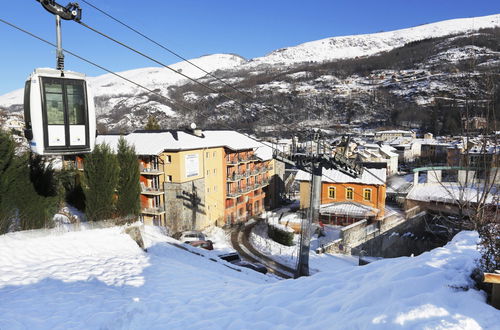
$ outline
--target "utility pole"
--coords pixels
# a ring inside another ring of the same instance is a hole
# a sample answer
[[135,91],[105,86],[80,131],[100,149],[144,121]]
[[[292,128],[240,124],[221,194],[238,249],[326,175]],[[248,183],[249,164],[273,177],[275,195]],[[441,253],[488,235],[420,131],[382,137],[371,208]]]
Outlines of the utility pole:
[[324,153],[320,154],[322,141],[320,132],[315,132],[314,139],[316,143],[315,150],[309,154],[298,153],[294,149],[294,153],[289,155],[279,152],[275,152],[274,158],[312,174],[311,178],[310,203],[306,219],[302,219],[301,228],[300,247],[295,277],[296,278],[303,276],[309,276],[309,257],[312,223],[319,221],[319,212],[321,200],[322,176],[323,168],[330,169],[335,169],[353,177],[359,177],[362,173],[363,167],[346,158],[343,154],[337,153],[333,156],[328,155]]

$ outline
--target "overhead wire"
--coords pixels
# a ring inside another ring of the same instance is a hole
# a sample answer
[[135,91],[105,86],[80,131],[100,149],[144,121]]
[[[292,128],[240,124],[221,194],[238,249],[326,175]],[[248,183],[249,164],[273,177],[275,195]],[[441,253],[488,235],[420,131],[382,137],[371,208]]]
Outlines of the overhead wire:
[[[79,59],[100,69],[116,76],[145,90],[150,93],[158,96],[165,99],[169,102],[174,103],[179,105],[185,109],[191,111],[195,110],[182,104],[150,89],[125,77],[90,60],[73,52],[63,48],[62,51]],[[39,36],[20,27],[1,18],[0,17],[0,22],[5,24],[32,37],[49,45],[57,48],[57,45]],[[251,135],[239,132],[241,134],[254,141],[262,145],[266,146],[270,148],[274,151],[280,152],[282,151],[270,145],[266,142],[259,140]],[[323,174],[325,178],[332,180],[332,183],[336,183],[341,185],[347,188],[346,184],[341,183],[336,181],[327,175]],[[376,178],[384,184],[388,184],[387,183],[374,174],[364,169],[366,171]],[[222,125],[231,130],[235,130],[234,128],[226,124]],[[362,197],[362,195],[354,191],[352,192],[357,195]],[[156,62],[157,61],[146,55],[145,56]],[[201,115],[203,116],[208,119],[208,116]],[[128,48],[130,46],[123,45]],[[306,170],[303,171],[311,173]],[[177,70],[171,69],[175,71]]]
[[[155,63],[160,65],[186,78],[187,79],[200,85],[215,93],[217,93],[234,102],[244,108],[246,108],[251,111],[246,105],[231,97],[224,94],[219,93],[219,91],[179,71],[174,69],[169,66],[138,50],[96,29],[81,21],[78,21],[77,23],[98,34],[126,48],[133,52],[150,60]],[[368,171],[371,175],[381,181],[382,183],[387,184],[387,183],[372,173]],[[282,123],[277,122],[278,124],[283,125]]]

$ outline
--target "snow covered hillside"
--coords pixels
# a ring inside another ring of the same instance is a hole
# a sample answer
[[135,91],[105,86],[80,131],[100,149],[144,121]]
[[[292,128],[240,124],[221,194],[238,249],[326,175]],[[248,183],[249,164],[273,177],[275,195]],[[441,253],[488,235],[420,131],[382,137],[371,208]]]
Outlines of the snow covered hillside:
[[500,26],[500,14],[488,16],[448,20],[395,31],[358,35],[327,38],[277,50],[263,57],[253,59],[247,65],[252,66],[265,64],[269,65],[282,64],[288,65],[303,62],[313,61],[317,62],[374,55],[379,52],[388,51],[414,41],[445,36],[460,33],[475,31],[485,28]]
[[171,239],[163,235],[154,228],[148,227],[146,237],[148,253],[143,252],[120,228],[98,229],[54,235],[39,235],[35,232],[20,232],[0,236],[0,329],[80,329],[84,328],[129,329],[197,329],[244,328],[248,329],[291,328],[343,329],[348,328],[421,328],[492,329],[498,326],[499,312],[486,304],[484,294],[471,288],[470,273],[478,256],[475,246],[478,236],[472,232],[462,232],[448,245],[413,258],[405,257],[379,261],[360,268],[341,261],[333,267],[306,278],[278,281],[273,277],[260,274],[247,269],[234,270],[226,264],[195,255],[167,244]]
[[[500,14],[487,16],[450,20],[389,32],[327,38],[277,50],[268,55],[247,61],[240,56],[228,54],[215,54],[191,60],[195,64],[217,75],[244,93],[239,93],[184,61],[171,65],[173,69],[211,86],[217,93],[196,84],[166,68],[152,67],[120,72],[123,76],[161,94],[164,98],[150,93],[112,74],[89,78],[95,95],[98,129],[101,133],[131,131],[144,128],[149,116],[155,117],[162,128],[178,128],[193,122],[203,123],[204,128],[219,128],[224,123],[237,129],[272,131],[277,121],[300,126],[336,124],[377,125],[393,125],[410,124],[418,127],[431,117],[426,111],[438,101],[460,99],[485,99],[487,75],[497,71],[500,65]],[[23,90],[17,90],[0,97],[0,111],[21,113]],[[223,95],[229,95],[253,111],[248,111]]]

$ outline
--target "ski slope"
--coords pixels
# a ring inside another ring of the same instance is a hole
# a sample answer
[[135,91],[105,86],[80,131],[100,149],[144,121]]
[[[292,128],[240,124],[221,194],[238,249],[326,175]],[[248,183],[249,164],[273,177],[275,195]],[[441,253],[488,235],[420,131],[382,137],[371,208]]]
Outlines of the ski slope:
[[275,278],[245,269],[235,270],[219,262],[184,251],[166,243],[171,240],[152,227],[146,227],[146,242],[148,253],[143,252],[120,228],[97,229],[49,235],[36,232],[21,232],[0,236],[0,329],[218,329],[225,328],[238,329],[303,328],[324,329],[366,328],[385,329],[418,328],[493,329],[498,326],[500,312],[487,305],[483,293],[469,288],[472,284],[469,275],[478,256],[476,249],[477,234],[473,232],[462,232],[446,246],[413,258],[405,257],[379,261],[362,267],[343,262],[332,261],[336,265],[307,278],[279,281]]

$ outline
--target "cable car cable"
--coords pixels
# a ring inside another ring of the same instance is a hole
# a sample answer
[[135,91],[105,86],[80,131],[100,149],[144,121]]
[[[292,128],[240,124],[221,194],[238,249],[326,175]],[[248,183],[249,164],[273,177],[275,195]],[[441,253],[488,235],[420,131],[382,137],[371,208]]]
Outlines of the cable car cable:
[[[151,93],[167,100],[170,102],[175,103],[179,105],[185,109],[191,111],[195,110],[173,100],[168,99],[167,97],[152,90],[142,85],[120,75],[94,62],[63,48],[63,51],[81,60],[107,72],[112,74],[133,84]],[[1,18],[0,17],[0,22],[10,26],[13,28],[18,30],[33,37],[34,38],[54,47],[57,47],[57,45],[24,29],[13,24]],[[257,139],[248,134],[243,133],[239,132],[241,134],[252,140],[253,140],[276,151],[281,152],[280,150],[271,145],[266,142]],[[341,185],[347,188],[347,185],[336,181],[327,175],[323,174],[324,177],[332,181],[332,183],[336,183]],[[364,170],[369,173],[383,183],[387,185],[387,183],[366,169]],[[234,128],[226,124],[222,125],[229,129],[236,131]],[[352,192],[357,195],[362,197],[362,195],[354,191]],[[210,118],[207,116],[201,115],[208,119]]]
[[[212,92],[220,95],[224,97],[229,100],[234,102],[251,113],[254,113],[255,110],[250,109],[248,106],[239,101],[234,98],[227,95],[210,86],[175,69],[136,49],[92,27],[81,21],[76,21],[77,23],[98,34],[106,38],[139,55],[144,57],[157,64],[168,69],[201,86],[202,86]],[[283,126],[287,128],[291,131],[298,131],[299,134],[303,133],[299,131],[297,127],[290,127],[290,126],[272,118],[262,115],[266,118],[270,120],[276,124]],[[252,97],[250,94],[246,96]]]
[[161,48],[173,55],[179,58],[213,78],[222,83],[226,86],[238,92],[244,96],[251,96],[251,95],[237,88],[211,73],[173,50],[167,47],[151,38],[117,18],[105,11],[97,7],[88,1],[84,0],[80,0],[95,9],[116,22],[120,24]]

